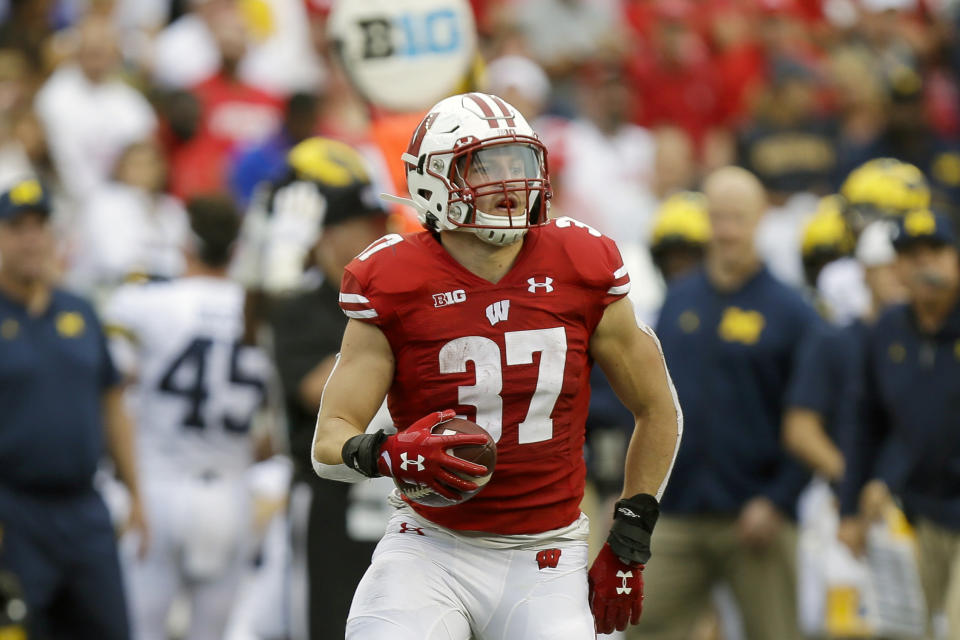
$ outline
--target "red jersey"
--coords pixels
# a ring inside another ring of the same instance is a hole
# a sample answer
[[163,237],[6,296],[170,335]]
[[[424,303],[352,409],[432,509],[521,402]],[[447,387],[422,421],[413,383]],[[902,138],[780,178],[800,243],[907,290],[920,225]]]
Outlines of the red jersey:
[[387,405],[399,430],[431,412],[450,408],[485,428],[497,442],[497,465],[491,480],[479,494],[459,505],[439,508],[410,503],[419,514],[444,527],[501,534],[531,534],[567,526],[578,517],[586,473],[582,451],[589,400],[589,341],[607,305],[629,292],[629,278],[615,243],[590,227],[565,217],[529,230],[513,267],[496,285],[460,266],[430,232],[384,236],[355,258],[345,270],[339,303],[347,316],[377,325],[388,339],[397,363]]

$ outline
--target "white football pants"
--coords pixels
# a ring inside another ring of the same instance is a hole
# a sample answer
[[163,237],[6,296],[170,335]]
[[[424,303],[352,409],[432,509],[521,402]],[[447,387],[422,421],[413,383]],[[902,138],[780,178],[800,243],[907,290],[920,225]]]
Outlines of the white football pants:
[[578,541],[545,542],[541,548],[495,549],[433,527],[421,519],[414,520],[406,509],[394,514],[353,599],[347,625],[346,640],[572,640],[594,640],[594,621],[588,604],[587,565],[587,543]]
[[129,536],[124,540],[122,557],[129,598],[133,636],[136,640],[166,640],[168,619],[172,603],[179,593],[185,594],[191,605],[188,640],[222,640],[240,582],[246,571],[251,542],[250,508],[248,488],[242,476],[226,476],[204,479],[184,474],[179,477],[147,478],[142,488],[151,537],[147,558],[141,559],[136,556],[137,542]]

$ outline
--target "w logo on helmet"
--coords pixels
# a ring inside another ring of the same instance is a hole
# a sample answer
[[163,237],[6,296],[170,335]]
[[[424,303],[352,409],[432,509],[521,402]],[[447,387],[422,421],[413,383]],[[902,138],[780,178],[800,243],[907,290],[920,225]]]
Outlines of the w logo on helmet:
[[430,127],[439,115],[439,112],[431,112],[423,119],[415,131],[411,139],[407,149],[407,154],[413,158],[413,163],[415,166],[420,154],[420,149],[424,138]]
[[418,455],[416,460],[410,460],[406,452],[401,452],[401,461],[400,468],[405,471],[408,470],[409,465],[415,465],[417,471],[424,471],[425,467],[424,463],[425,459],[423,455]]

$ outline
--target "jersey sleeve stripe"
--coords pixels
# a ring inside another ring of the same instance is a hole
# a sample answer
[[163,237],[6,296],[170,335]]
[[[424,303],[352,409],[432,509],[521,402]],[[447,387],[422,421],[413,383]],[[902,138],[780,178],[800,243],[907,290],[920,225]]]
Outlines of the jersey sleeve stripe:
[[345,315],[350,318],[362,319],[373,318],[378,316],[377,311],[372,309],[360,311],[343,310]]
[[623,265],[613,273],[614,279],[618,279],[626,275],[628,271],[626,265]]
[[344,303],[369,303],[369,300],[365,297],[361,295],[357,294],[343,293],[339,293],[339,302]]
[[607,292],[608,295],[620,295],[628,293],[630,290],[630,282],[625,283],[627,284],[611,287]]

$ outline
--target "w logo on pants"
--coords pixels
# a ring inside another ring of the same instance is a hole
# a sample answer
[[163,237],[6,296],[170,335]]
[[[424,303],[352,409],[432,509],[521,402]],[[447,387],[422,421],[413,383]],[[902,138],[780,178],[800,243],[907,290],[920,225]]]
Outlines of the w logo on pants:
[[555,548],[553,549],[547,549],[539,551],[536,556],[536,557],[540,571],[546,568],[556,568],[558,564],[561,554],[561,550]]

